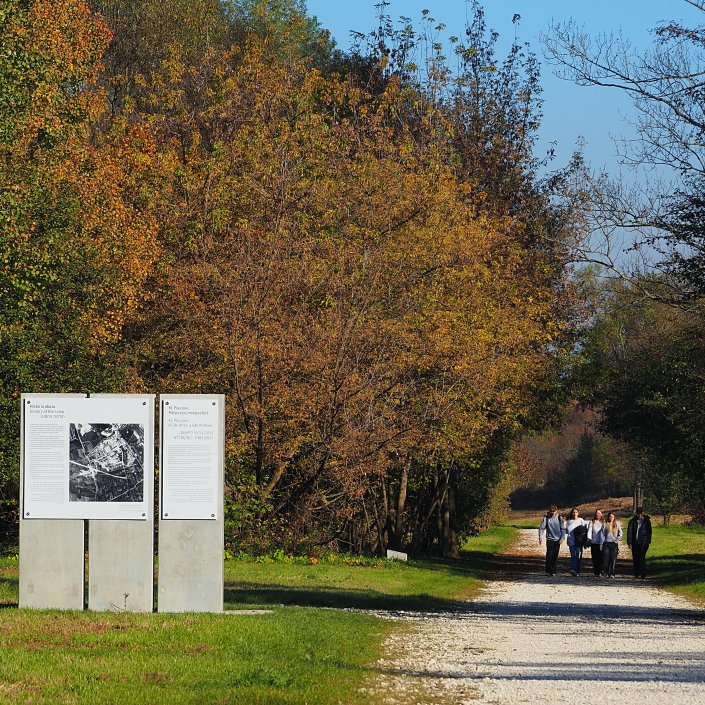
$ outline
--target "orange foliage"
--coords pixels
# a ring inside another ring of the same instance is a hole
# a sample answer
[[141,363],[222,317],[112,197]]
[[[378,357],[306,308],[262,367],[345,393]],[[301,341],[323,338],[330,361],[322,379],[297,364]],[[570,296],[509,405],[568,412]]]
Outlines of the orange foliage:
[[[168,264],[139,330],[146,331],[140,345],[144,383],[173,392],[224,391],[228,394],[228,463],[230,483],[251,488],[260,499],[268,501],[272,517],[285,512],[290,531],[297,525],[311,541],[313,525],[333,535],[366,512],[384,511],[383,525],[392,512],[386,494],[400,467],[418,468],[421,474],[462,457],[480,457],[496,434],[517,431],[534,412],[532,390],[548,383],[555,362],[548,349],[558,343],[547,331],[555,316],[553,280],[521,245],[522,222],[479,209],[472,184],[455,173],[450,145],[442,137],[419,139],[416,126],[402,117],[410,93],[393,80],[379,96],[369,94],[352,80],[323,76],[305,63],[273,62],[266,41],[252,39],[244,48],[210,53],[198,67],[184,66],[177,57],[152,78],[152,105],[168,105],[168,114],[145,115],[158,135],[161,150],[175,166],[162,229]],[[444,122],[438,114],[423,116],[428,125]],[[155,368],[148,363],[162,354],[162,364]]]
[[[533,422],[553,382],[564,335],[564,266],[527,225],[530,219],[481,189],[454,137],[454,117],[394,76],[384,75],[373,85],[350,76],[324,75],[287,48],[287,32],[300,37],[303,25],[294,22],[229,45],[217,8],[205,2],[184,5],[185,16],[204,19],[212,41],[183,26],[156,47],[143,45],[137,14],[123,14],[119,0],[100,3],[123,30],[137,33],[104,55],[115,73],[101,76],[101,59],[112,35],[82,0],[40,0],[14,13],[1,42],[23,56],[24,71],[0,58],[0,70],[16,113],[11,121],[0,119],[1,174],[12,196],[0,242],[0,272],[6,281],[1,329],[31,363],[12,379],[68,389],[78,379],[113,385],[95,363],[128,353],[130,385],[165,392],[226,392],[228,399],[227,432],[228,497],[254,521],[258,533],[267,525],[288,549],[330,542],[378,551],[404,540],[410,514],[418,536],[433,522],[454,513],[457,489],[479,477],[492,450]],[[160,7],[151,1],[142,4],[152,25],[159,25]],[[496,159],[492,179],[502,182],[502,159]]]
[[[153,266],[158,252],[156,223],[148,211],[149,197],[145,191],[145,180],[154,168],[154,146],[149,132],[117,124],[102,132],[102,122],[107,106],[103,92],[98,86],[101,57],[112,35],[103,20],[91,14],[87,3],[79,0],[39,1],[23,9],[18,3],[8,12],[2,40],[8,60],[0,65],[4,81],[3,95],[13,107],[2,127],[0,176],[9,196],[2,210],[3,233],[0,242],[0,271],[7,282],[2,323],[12,325],[13,335],[37,336],[31,344],[39,357],[59,351],[42,350],[40,321],[61,326],[68,336],[68,321],[75,319],[72,345],[79,346],[82,339],[97,354],[120,337],[124,323],[139,305],[141,285]],[[54,339],[49,345],[62,346],[68,342]],[[19,322],[17,311],[24,312],[25,324]]]

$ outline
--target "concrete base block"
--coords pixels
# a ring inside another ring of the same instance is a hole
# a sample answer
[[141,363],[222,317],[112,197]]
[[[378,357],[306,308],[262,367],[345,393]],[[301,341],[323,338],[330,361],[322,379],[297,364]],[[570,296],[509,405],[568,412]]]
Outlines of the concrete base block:
[[89,553],[88,608],[97,611],[153,612],[153,520],[144,521],[116,520],[98,520],[89,522]]
[[19,603],[20,607],[43,609],[83,610],[84,605],[85,564],[84,553],[84,520],[70,520],[20,519]]
[[219,613],[223,611],[223,587],[224,575],[223,538],[224,532],[223,519],[213,521],[195,520],[173,520],[159,521],[158,612],[210,612]]

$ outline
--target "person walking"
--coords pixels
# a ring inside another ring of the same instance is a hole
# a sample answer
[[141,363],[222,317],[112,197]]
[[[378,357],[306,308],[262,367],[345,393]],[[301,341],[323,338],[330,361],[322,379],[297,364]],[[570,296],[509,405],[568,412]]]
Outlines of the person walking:
[[622,537],[622,528],[620,524],[616,519],[615,513],[610,511],[607,516],[603,526],[604,537],[603,546],[603,554],[602,575],[611,578],[615,578],[615,570],[617,557],[619,549],[619,542]]
[[637,507],[634,517],[629,521],[627,529],[627,543],[631,550],[633,563],[634,576],[645,580],[646,574],[646,554],[651,543],[652,531],[652,527],[650,517],[645,515],[643,507]]
[[547,576],[553,576],[556,574],[558,557],[560,546],[564,542],[566,531],[566,525],[564,519],[559,513],[556,505],[552,504],[549,509],[548,513],[544,516],[539,527],[538,534],[539,546],[543,541],[544,533],[546,538],[546,550],[545,571]]
[[567,543],[570,553],[570,574],[575,577],[579,577],[585,537],[587,533],[586,523],[579,515],[579,510],[573,506],[566,524],[566,529]]
[[587,538],[590,548],[593,572],[595,576],[600,576],[602,569],[602,565],[603,559],[602,550],[604,539],[604,531],[603,512],[598,508],[594,513],[592,520],[589,522]]

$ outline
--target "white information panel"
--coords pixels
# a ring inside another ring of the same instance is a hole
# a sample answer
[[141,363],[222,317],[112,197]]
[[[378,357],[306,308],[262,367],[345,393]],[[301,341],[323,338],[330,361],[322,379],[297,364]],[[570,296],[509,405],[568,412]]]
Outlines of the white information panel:
[[223,395],[162,395],[160,399],[161,407],[161,470],[160,477],[161,499],[161,516],[162,520],[192,519],[217,520],[222,512],[223,415]]
[[23,499],[22,515],[24,519],[122,519],[147,520],[151,501],[151,480],[154,452],[152,435],[154,407],[154,395],[118,395],[101,398],[54,395],[22,395],[24,428]]

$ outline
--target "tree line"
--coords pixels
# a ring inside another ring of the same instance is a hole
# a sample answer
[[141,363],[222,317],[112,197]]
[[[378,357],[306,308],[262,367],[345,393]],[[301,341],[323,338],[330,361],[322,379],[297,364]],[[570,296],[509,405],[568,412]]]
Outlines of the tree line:
[[477,3],[461,38],[451,38],[448,58],[436,36],[442,27],[426,14],[419,27],[395,25],[387,16],[348,53],[341,52],[299,1],[5,0],[0,1],[0,480],[3,522],[16,523],[19,456],[19,395],[24,392],[226,393],[226,538],[232,550],[344,551],[383,553],[388,546],[422,554],[457,555],[460,536],[483,526],[507,497],[510,444],[524,432],[545,427],[557,412],[563,392],[560,385],[580,314],[570,273],[576,218],[561,196],[566,174],[540,180],[534,144],[541,113],[537,60],[518,43],[502,61]]
[[[633,180],[614,181],[598,174],[589,180],[586,222],[603,245],[585,256],[595,266],[581,275],[594,317],[574,366],[575,394],[601,411],[601,429],[631,450],[631,480],[644,486],[653,511],[662,515],[666,523],[672,513],[686,511],[700,522],[705,521],[704,409],[705,395],[705,245],[703,183],[705,172],[705,108],[702,65],[705,58],[705,28],[701,25],[705,4],[696,0],[683,0],[679,8],[693,18],[687,21],[664,20],[654,31],[652,47],[638,52],[623,35],[590,36],[570,22],[554,26],[547,39],[547,49],[555,66],[565,77],[580,84],[622,91],[633,100],[635,137],[618,142],[624,163],[632,168]],[[631,257],[614,257],[626,249]]]

